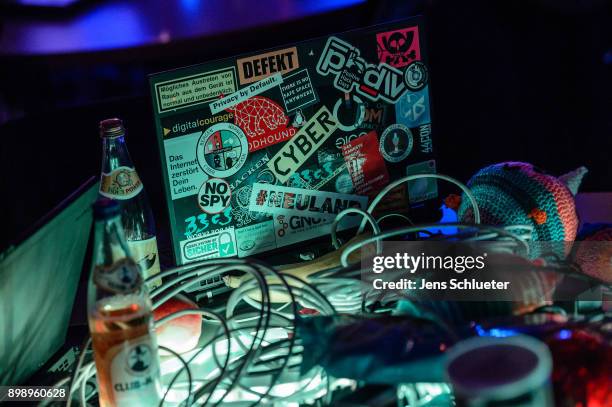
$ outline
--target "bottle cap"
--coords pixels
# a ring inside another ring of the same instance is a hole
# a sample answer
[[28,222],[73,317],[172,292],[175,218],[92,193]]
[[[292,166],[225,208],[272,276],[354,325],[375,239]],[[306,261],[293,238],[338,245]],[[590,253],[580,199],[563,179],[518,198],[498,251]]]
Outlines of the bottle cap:
[[107,198],[102,197],[97,199],[93,206],[94,220],[103,220],[111,218],[120,215],[120,207],[117,201]]
[[122,120],[118,118],[111,118],[102,121],[99,123],[100,135],[102,137],[114,138],[125,135],[125,129]]

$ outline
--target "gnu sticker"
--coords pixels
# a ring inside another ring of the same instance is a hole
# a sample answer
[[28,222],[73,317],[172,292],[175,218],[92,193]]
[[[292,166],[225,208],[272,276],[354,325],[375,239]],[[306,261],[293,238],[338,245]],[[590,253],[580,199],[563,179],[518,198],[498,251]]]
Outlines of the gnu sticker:
[[379,61],[390,65],[397,68],[403,67],[414,61],[421,59],[420,55],[418,27],[413,27],[376,34],[377,44],[377,50]]

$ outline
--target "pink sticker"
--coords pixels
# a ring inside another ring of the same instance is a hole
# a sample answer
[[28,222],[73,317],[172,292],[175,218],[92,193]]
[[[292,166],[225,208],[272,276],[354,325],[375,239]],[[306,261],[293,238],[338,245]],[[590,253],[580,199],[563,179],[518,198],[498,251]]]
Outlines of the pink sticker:
[[419,41],[418,26],[376,34],[377,44],[377,50],[379,61],[398,68],[403,67],[413,62],[421,59]]

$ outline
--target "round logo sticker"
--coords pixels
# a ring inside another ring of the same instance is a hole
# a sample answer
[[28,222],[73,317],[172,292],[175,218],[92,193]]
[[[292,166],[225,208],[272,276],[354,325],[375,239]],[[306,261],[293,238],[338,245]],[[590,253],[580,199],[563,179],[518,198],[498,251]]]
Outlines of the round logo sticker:
[[413,137],[409,128],[401,124],[393,124],[385,129],[380,140],[379,148],[382,155],[386,161],[395,163],[404,160],[410,153],[413,146]]
[[422,89],[426,86],[428,79],[428,72],[427,68],[425,64],[419,61],[414,61],[408,65],[404,73],[404,79],[406,84],[409,89],[413,91],[417,91]]
[[237,126],[230,123],[219,123],[212,126],[203,133],[198,141],[196,152],[199,164],[203,171],[215,177],[228,177],[235,174],[244,164],[246,160],[248,152],[248,143],[245,133]]
[[138,344],[129,351],[127,363],[130,371],[136,374],[141,374],[147,371],[151,365],[153,361],[153,357],[151,349],[145,344]]
[[230,205],[231,199],[231,190],[229,184],[225,180],[216,178],[211,178],[202,185],[198,193],[198,204],[203,211],[209,214],[216,214],[222,212]]

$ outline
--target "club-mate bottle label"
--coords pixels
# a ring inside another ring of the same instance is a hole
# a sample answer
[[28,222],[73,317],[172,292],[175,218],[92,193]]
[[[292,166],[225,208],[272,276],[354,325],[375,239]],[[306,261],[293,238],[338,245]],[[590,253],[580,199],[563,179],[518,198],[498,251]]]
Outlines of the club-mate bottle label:
[[119,200],[126,200],[138,195],[143,188],[143,185],[135,169],[127,166],[121,166],[109,173],[102,173],[100,184],[100,194],[108,198]]
[[155,351],[156,345],[152,336],[146,335],[120,344],[109,350],[108,354],[112,359],[110,367],[112,382],[112,388],[116,405],[121,406],[157,406],[161,397],[160,381],[155,378],[159,377],[159,363]]
[[[156,236],[145,240],[128,240],[127,244],[130,250],[131,255],[140,268],[145,279],[156,274],[160,273],[160,265],[157,245]],[[161,284],[161,279],[156,279],[147,283],[149,290],[159,287]]]

